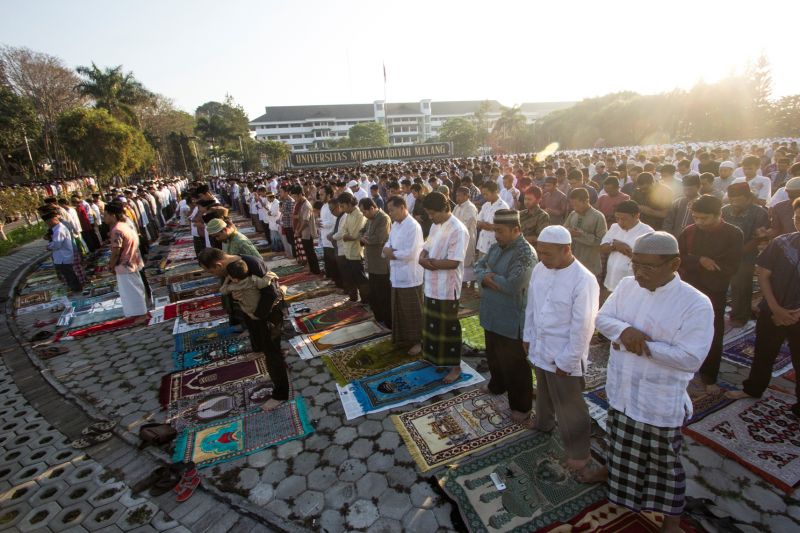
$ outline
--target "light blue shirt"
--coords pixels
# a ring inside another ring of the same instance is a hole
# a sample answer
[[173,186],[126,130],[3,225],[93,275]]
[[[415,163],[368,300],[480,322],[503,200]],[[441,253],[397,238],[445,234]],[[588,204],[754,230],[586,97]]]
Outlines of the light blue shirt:
[[52,227],[52,239],[46,248],[52,252],[54,264],[73,264],[74,260],[74,253],[71,233],[62,222]]

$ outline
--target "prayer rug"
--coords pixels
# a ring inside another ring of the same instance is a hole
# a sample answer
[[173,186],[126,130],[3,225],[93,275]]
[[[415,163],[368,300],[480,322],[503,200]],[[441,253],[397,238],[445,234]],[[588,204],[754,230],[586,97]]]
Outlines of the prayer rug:
[[322,360],[328,368],[335,381],[340,385],[344,385],[355,380],[377,374],[383,371],[414,361],[419,360],[420,356],[410,356],[407,349],[400,349],[389,340],[377,340],[350,348],[336,351],[328,355],[322,356]]
[[194,350],[182,352],[173,352],[172,357],[174,366],[176,371],[184,370],[246,353],[252,351],[251,343],[249,337],[245,338],[234,337],[222,340],[217,342],[206,344]]
[[205,296],[193,299],[180,301],[175,303],[171,303],[155,309],[151,312],[152,318],[150,325],[173,319],[181,315],[186,312],[212,308],[221,307],[221,296],[218,294],[209,296]]
[[793,396],[768,388],[760,399],[741,399],[685,428],[684,433],[724,455],[729,457],[787,492],[792,492],[800,480],[800,423],[790,410],[796,400]]
[[[577,482],[563,464],[566,459],[562,444],[551,434],[534,432],[532,436],[510,443],[473,460],[450,469],[439,479],[439,484],[458,507],[465,524],[471,533],[484,532],[534,532],[558,522],[568,522],[588,507],[607,499],[607,490],[605,484],[584,484]],[[490,475],[495,473],[506,486],[505,490],[499,492]]]
[[280,277],[279,278],[279,284],[288,286],[303,282],[309,281],[318,280],[322,279],[320,275],[302,271]]
[[119,318],[96,324],[87,327],[67,330],[60,338],[62,340],[71,340],[119,330],[129,328],[146,325],[149,320],[149,315],[145,315]]
[[216,293],[219,289],[219,279],[215,277],[208,277],[195,280],[175,283],[170,286],[170,292],[174,301],[178,301],[198,296],[203,296]]
[[41,291],[35,292],[18,296],[15,302],[15,308],[19,309],[50,302],[51,298],[51,295],[49,291]]
[[795,370],[791,370],[784,375],[783,374],[783,378],[793,382],[796,382],[796,375]]
[[183,311],[180,316],[182,321],[188,324],[197,324],[216,320],[228,317],[228,313],[222,306],[220,302],[220,305],[203,309],[196,309]]
[[356,303],[350,303],[321,310],[302,317],[293,319],[292,322],[296,330],[302,333],[315,333],[329,329],[341,325],[367,320],[373,317],[373,313],[364,306]]
[[304,400],[300,397],[283,403],[276,409],[266,412],[259,409],[244,414],[185,430],[177,436],[173,462],[193,461],[199,469],[252,454],[269,447],[281,444],[288,441],[304,437],[314,431],[307,416]]
[[479,312],[480,304],[480,293],[477,289],[463,288],[461,294],[459,301],[459,308],[458,317],[462,318],[475,315]]
[[307,315],[321,309],[328,309],[345,303],[349,301],[349,296],[338,293],[334,293],[326,295],[294,302],[288,305],[288,318],[295,318]]
[[185,333],[174,335],[175,341],[175,351],[180,352],[193,350],[204,344],[215,342],[223,339],[240,336],[243,333],[237,328],[226,324],[220,326],[200,329]]
[[300,299],[305,294],[318,289],[329,288],[332,286],[333,282],[325,279],[316,279],[302,282],[287,286],[281,283],[281,288],[285,296],[286,302]]
[[187,427],[205,424],[218,419],[231,417],[259,407],[271,397],[274,386],[271,380],[267,377],[232,381],[199,395],[179,399],[169,404],[167,411],[166,423],[171,424],[177,431],[181,431]]
[[[575,517],[567,523],[555,524],[539,531],[550,533],[573,533],[577,532],[594,533],[659,533],[663,520],[663,514],[650,511],[635,513],[623,507],[605,501],[594,505]],[[681,519],[680,529],[685,533],[698,533],[697,529],[685,519]]]
[[291,302],[304,304],[308,300],[316,299],[320,297],[332,295],[342,296],[340,290],[334,286],[324,286],[324,287],[311,290],[307,292],[299,294],[300,295],[284,298],[287,304]]
[[345,348],[390,334],[390,330],[373,319],[362,322],[345,325],[321,332],[299,335],[288,341],[302,359],[308,359],[325,354],[331,351]]
[[509,415],[510,409],[505,395],[494,395],[475,389],[455,397],[432,404],[413,411],[391,416],[393,422],[419,468],[423,472],[486,448],[527,430],[511,420]]
[[24,315],[40,311],[50,309],[54,310],[60,306],[64,309],[69,305],[69,301],[66,296],[59,296],[49,301],[44,303],[31,305],[27,307],[16,309],[15,314],[18,316]]
[[605,385],[606,381],[608,360],[609,358],[609,343],[603,343],[590,346],[588,360],[588,365],[584,372],[585,390],[591,390]]
[[462,334],[462,340],[463,344],[472,349],[478,351],[485,351],[486,349],[484,328],[480,324],[480,318],[476,315],[471,316],[460,319]]
[[[746,367],[751,367],[754,358],[755,340],[755,333],[750,333],[724,346],[722,355],[724,359],[736,365]],[[780,376],[792,368],[791,355],[788,345],[785,341],[778,354],[773,367],[772,377],[776,377]]]
[[183,273],[166,275],[163,279],[163,284],[170,286],[176,283],[191,281],[210,276],[198,267],[193,271]]
[[99,309],[95,311],[78,314],[74,315],[69,322],[69,327],[75,329],[85,327],[89,325],[96,324],[124,317],[124,312],[122,306],[109,309]]
[[272,263],[268,264],[270,271],[276,274],[279,278],[287,276],[298,273],[304,272],[305,268],[303,265],[299,265],[294,262],[294,260],[288,260],[292,263],[287,265],[282,266],[278,266],[272,267]]
[[[445,373],[431,373],[421,377],[422,369],[414,375],[397,371],[415,364],[433,366],[424,361],[416,361],[395,369],[351,383],[343,387],[337,384],[337,390],[344,409],[347,420],[352,420],[366,414],[380,412],[410,404],[422,402],[434,397],[460,388],[464,388],[479,384],[486,380],[463,360],[461,364],[462,378],[454,383],[444,384],[441,380]],[[359,397],[375,398],[380,405],[367,410],[359,400]],[[371,391],[368,396],[364,391],[365,384],[374,392],[379,386],[385,391],[395,388],[399,389],[393,393],[381,391],[380,396]],[[389,381],[384,385],[376,378],[391,373],[395,374],[393,381]],[[361,392],[357,396],[356,389],[360,388]],[[438,381],[430,381],[438,377]]]
[[179,317],[174,322],[172,335],[179,335],[201,329],[218,328],[226,325],[230,322],[227,313],[221,318],[219,318],[205,322],[199,322],[192,324],[190,324],[184,321]]
[[213,390],[230,382],[242,380],[264,379],[268,375],[263,354],[250,353],[234,357],[181,371],[168,374],[162,377],[160,388],[159,398],[161,405],[165,407],[176,400],[193,396]]

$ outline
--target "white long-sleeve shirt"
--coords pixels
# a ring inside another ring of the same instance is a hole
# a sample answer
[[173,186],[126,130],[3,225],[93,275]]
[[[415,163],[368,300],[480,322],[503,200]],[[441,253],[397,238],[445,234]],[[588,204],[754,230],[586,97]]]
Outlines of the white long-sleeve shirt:
[[598,310],[599,286],[595,276],[576,259],[571,265],[562,269],[550,269],[540,262],[534,267],[529,286],[523,333],[523,340],[530,343],[528,357],[534,366],[553,373],[560,369],[572,376],[582,376],[588,362],[590,341],[594,331],[594,323]]
[[[633,277],[624,278],[599,311],[596,321],[597,329],[612,342],[607,372],[606,390],[610,406],[637,421],[660,427],[672,428],[679,427],[692,416],[692,403],[687,391],[688,384],[707,356],[712,341],[714,315],[710,299],[675,275],[674,279],[654,291],[642,288]],[[627,327],[632,327],[648,335],[653,340],[646,343],[652,356],[639,356],[626,350],[619,337]]]
[[385,247],[392,249],[396,259],[390,261],[390,278],[391,286],[397,288],[404,288],[417,287],[423,284],[424,278],[424,269],[419,264],[419,259],[424,243],[421,225],[409,214],[402,222],[393,222],[390,231],[388,240]]
[[[622,278],[633,275],[630,258],[621,253],[616,251],[612,251],[609,256],[607,264],[604,286],[610,291],[614,291]],[[615,240],[623,242],[632,248],[635,242],[640,236],[650,233],[654,231],[652,227],[642,222],[638,222],[635,226],[628,230],[624,230],[615,222],[601,240],[601,244],[610,244]]]
[[433,224],[428,238],[423,247],[428,253],[428,259],[444,259],[457,261],[458,265],[456,269],[426,270],[424,276],[424,294],[429,298],[440,300],[459,300],[461,293],[463,274],[463,264],[469,239],[469,235],[465,226],[452,214],[446,221],[440,224]]
[[323,247],[333,248],[333,244],[327,237],[328,234],[332,232],[336,221],[336,216],[333,215],[328,204],[324,204],[320,210],[320,242]]
[[[509,209],[508,205],[499,197],[494,203],[486,202],[482,205],[481,209],[478,215],[478,222],[485,222],[493,225],[495,211],[502,209]],[[483,253],[487,253],[489,249],[496,241],[494,232],[489,230],[481,230],[477,240],[477,250]]]

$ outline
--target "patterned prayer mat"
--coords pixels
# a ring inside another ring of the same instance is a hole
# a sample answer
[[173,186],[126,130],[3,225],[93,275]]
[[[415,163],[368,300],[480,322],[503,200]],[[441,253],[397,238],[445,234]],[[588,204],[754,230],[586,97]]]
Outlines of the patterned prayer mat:
[[220,305],[216,307],[211,307],[204,309],[189,310],[181,312],[181,320],[188,324],[197,324],[216,320],[228,317],[228,312]]
[[201,268],[194,265],[196,268],[193,270],[188,272],[182,273],[171,274],[164,276],[162,284],[169,286],[178,283],[200,279],[206,277],[210,277]]
[[81,328],[86,326],[124,317],[124,312],[122,307],[115,307],[117,308],[105,309],[100,309],[96,311],[79,314],[74,315],[69,322],[69,327],[74,329]]
[[[555,533],[573,533],[577,532],[594,533],[659,533],[663,520],[663,514],[647,511],[640,513],[635,513],[624,508],[605,501],[592,506],[566,523],[558,524],[539,530],[540,532]],[[682,518],[680,526],[683,533],[697,533],[697,529],[686,520]]]
[[279,278],[287,276],[298,273],[304,272],[305,266],[296,264],[294,260],[290,259],[288,264],[273,267],[272,262],[268,264],[268,266],[272,272],[276,274]]
[[[755,338],[755,333],[750,333],[742,337],[729,343],[724,346],[722,355],[724,359],[738,366],[751,367],[754,358]],[[780,376],[792,368],[791,357],[791,353],[786,342],[781,347],[773,367],[772,377],[776,377]]]
[[294,273],[286,275],[279,277],[279,284],[288,286],[308,281],[319,280],[323,279],[320,275],[302,271],[300,272]]
[[317,311],[299,318],[294,318],[292,322],[296,330],[302,333],[314,333],[322,331],[338,326],[367,320],[373,317],[373,313],[364,306],[356,303],[348,303],[327,309]]
[[307,315],[321,309],[327,309],[345,303],[349,300],[348,296],[340,293],[330,293],[330,294],[295,302],[288,305],[288,318],[295,318]]
[[212,421],[241,414],[254,408],[258,408],[271,397],[274,385],[267,375],[266,377],[232,381],[214,389],[194,396],[181,398],[169,404],[167,411],[166,422],[172,425],[178,432],[186,428],[208,423]]
[[355,380],[377,374],[387,369],[396,367],[419,359],[420,355],[410,357],[408,350],[398,348],[389,339],[383,339],[336,351],[328,355],[323,355],[322,359],[336,382],[340,385],[344,385]]
[[40,291],[18,296],[15,301],[15,308],[19,309],[50,302],[51,298],[51,293],[48,291]]
[[320,289],[324,289],[333,287],[333,282],[325,279],[316,279],[312,280],[304,281],[287,286],[281,283],[281,288],[285,296],[286,302],[297,300],[299,299],[308,293]]
[[221,307],[221,297],[218,293],[210,296],[205,296],[189,300],[180,301],[156,308],[151,313],[151,325],[173,319],[181,315],[186,312]]
[[259,409],[230,418],[187,429],[180,433],[175,441],[174,462],[185,461],[194,461],[198,468],[203,468],[249,455],[269,447],[281,444],[288,441],[304,437],[314,431],[307,416],[303,397],[298,398],[283,403],[276,409],[266,412]]
[[[545,433],[533,433],[530,437],[505,445],[471,461],[448,470],[439,480],[440,486],[457,505],[467,527],[472,532],[535,532],[556,522],[568,522],[585,509],[606,499],[607,491],[604,484],[579,484],[562,464],[566,459],[562,445],[555,437]],[[499,492],[490,477],[494,472],[507,487]]]
[[795,400],[793,396],[768,388],[761,399],[747,399],[739,400],[685,428],[684,433],[722,454],[731,458],[761,476],[786,492],[792,492],[800,480],[800,421],[790,412]]
[[219,279],[215,277],[208,277],[195,280],[180,282],[170,285],[170,292],[172,300],[176,302],[182,300],[202,296],[210,295],[219,291]]
[[336,350],[341,349],[384,336],[390,333],[389,329],[372,319],[362,322],[345,325],[321,332],[310,334],[299,335],[289,340],[291,345],[302,359],[309,359]]
[[172,357],[176,372],[177,371],[183,370],[225,359],[252,351],[252,349],[249,337],[245,338],[234,337],[222,340],[214,343],[206,344],[194,350],[183,352],[173,352]]
[[94,336],[93,335],[146,325],[150,319],[148,314],[143,316],[126,317],[115,319],[81,328],[67,330],[63,335],[58,338],[65,340]]
[[783,378],[793,382],[796,382],[796,375],[795,370],[791,370],[784,375],[783,374]]
[[[356,381],[345,386],[337,385],[337,391],[348,421],[370,413],[375,413],[425,401],[435,396],[461,388],[469,387],[485,381],[484,377],[465,362],[461,361],[462,378],[454,383],[444,384],[441,380],[444,374],[436,372],[436,368],[424,361],[416,361],[376,375]],[[421,366],[415,367],[416,373],[405,372],[409,366],[420,363],[434,369],[433,371],[427,370]],[[374,408],[364,408],[368,404],[363,401],[365,397]],[[387,377],[391,374],[389,378],[381,382],[379,376]],[[370,393],[364,392],[365,388],[369,389]],[[357,395],[357,389],[362,390]]]
[[169,374],[162,377],[159,395],[159,401],[164,407],[180,399],[189,397],[215,390],[227,383],[242,380],[262,380],[268,377],[265,360],[262,354],[249,353],[214,362],[208,364]]
[[606,381],[607,370],[609,355],[609,343],[604,342],[599,344],[591,345],[589,350],[588,365],[584,373],[585,389],[591,390],[605,385]]
[[210,328],[204,328],[195,330],[185,333],[174,335],[175,341],[175,352],[191,351],[205,344],[211,343],[230,338],[237,337],[243,333],[235,327],[226,323],[222,325]]
[[472,315],[472,316],[461,318],[460,321],[462,333],[462,343],[473,350],[482,351],[486,351],[485,335],[484,330],[480,324],[480,320],[478,315]]
[[296,303],[300,303],[307,306],[306,302],[313,299],[317,299],[321,297],[333,295],[336,296],[343,296],[337,287],[330,285],[332,286],[326,286],[308,291],[309,292],[301,293],[296,296],[284,298],[288,305],[289,302]]
[[393,422],[419,468],[423,472],[486,448],[523,432],[524,428],[510,419],[510,409],[505,395],[494,395],[475,389],[455,397],[432,404],[413,411],[391,416]]

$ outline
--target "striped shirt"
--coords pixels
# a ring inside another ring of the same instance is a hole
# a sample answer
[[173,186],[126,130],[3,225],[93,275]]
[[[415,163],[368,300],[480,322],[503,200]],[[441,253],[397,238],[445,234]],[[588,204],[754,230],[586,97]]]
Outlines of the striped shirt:
[[463,264],[469,239],[469,234],[464,224],[452,215],[443,224],[433,224],[428,238],[423,248],[427,252],[430,259],[444,259],[458,261],[459,265],[456,269],[440,270],[425,270],[424,293],[426,297],[441,300],[456,300],[460,298],[463,275]]

